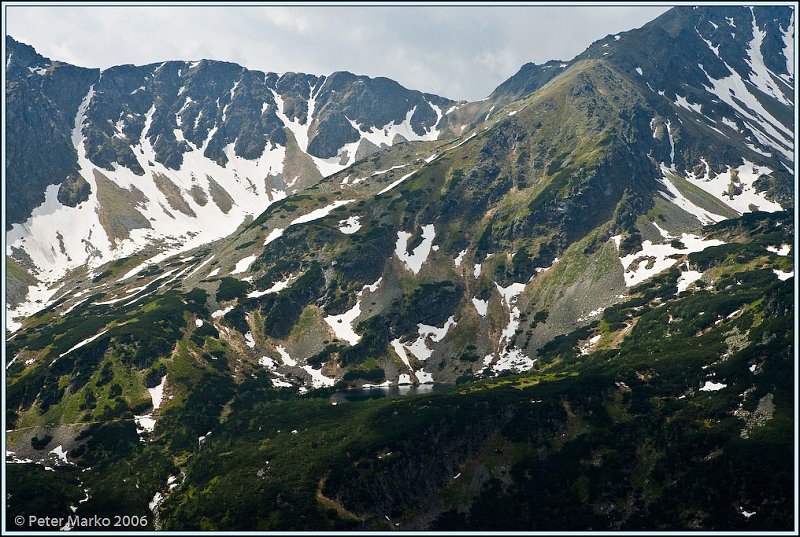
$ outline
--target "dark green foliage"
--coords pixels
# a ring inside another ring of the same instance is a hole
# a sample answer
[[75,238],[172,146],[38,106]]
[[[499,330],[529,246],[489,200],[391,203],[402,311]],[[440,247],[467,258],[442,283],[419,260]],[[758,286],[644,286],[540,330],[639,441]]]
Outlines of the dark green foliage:
[[[37,420],[27,409],[38,400],[41,412],[78,407],[90,425],[69,457],[87,472],[65,468],[51,474],[12,464],[9,504],[32,512],[75,505],[85,484],[93,494],[80,513],[149,513],[146,505],[180,467],[183,481],[160,508],[164,530],[297,530],[346,531],[420,528],[487,531],[788,530],[793,517],[794,339],[794,280],[779,282],[771,269],[791,270],[792,259],[767,253],[766,246],[789,242],[793,219],[790,215],[749,215],[708,229],[729,244],[688,256],[691,269],[732,269],[677,296],[677,267],[627,291],[631,296],[590,325],[544,344],[531,372],[473,375],[492,342],[478,341],[462,327],[442,345],[450,352],[430,365],[458,385],[452,392],[392,398],[375,389],[361,401],[331,405],[331,389],[300,395],[293,388],[274,389],[278,377],[223,342],[209,321],[196,328],[193,320],[208,318],[206,290],[162,292],[157,281],[146,286],[157,297],[128,306],[83,305],[62,319],[46,310],[7,344],[9,357],[27,350],[36,362],[9,367],[9,426]],[[290,228],[262,254],[253,268],[263,274],[255,283],[261,290],[292,274],[303,273],[287,290],[248,300],[249,283],[222,278],[216,300],[239,301],[224,321],[244,334],[249,314],[262,314],[266,336],[287,338],[309,304],[337,314],[352,307],[357,291],[383,274],[396,302],[372,304],[382,313],[358,323],[359,344],[331,343],[306,362],[316,368],[332,360],[345,369],[338,387],[382,380],[401,366],[389,349],[391,339],[415,333],[418,322],[441,326],[473,297],[488,299],[497,284],[526,280],[570,245],[592,233],[581,254],[594,254],[612,235],[623,234],[622,256],[641,246],[635,225],[652,203],[658,162],[670,154],[667,140],[652,141],[650,121],[656,113],[673,117],[667,101],[634,91],[642,81],[621,76],[636,65],[651,65],[661,78],[670,66],[640,61],[639,50],[616,49],[607,59],[568,69],[560,93],[529,99],[516,117],[505,117],[462,147],[443,153],[386,196],[356,203],[364,228],[344,238],[328,220]],[[257,155],[268,141],[255,122],[275,123],[253,99],[268,86],[278,88],[290,118],[307,115],[307,90],[315,87],[319,110],[327,110],[313,141],[319,157],[353,134],[348,118],[370,127],[345,106],[346,115],[331,111],[332,86],[363,105],[370,95],[347,85],[291,74],[252,81],[234,66],[211,78],[204,63],[184,72],[209,84],[227,107],[228,89],[242,78],[231,120],[206,147],[207,157],[225,163],[221,147],[235,142],[237,155]],[[414,277],[388,266],[398,229],[418,230],[420,223],[435,222],[441,257],[469,249],[478,263],[491,252],[496,273],[461,280],[449,262]],[[167,374],[170,395],[154,414],[159,424],[146,442],[139,440],[132,417],[150,404],[126,399],[129,380],[117,376],[120,369],[152,388]],[[282,221],[338,195],[338,176],[301,195],[274,204],[249,227]],[[726,141],[697,148],[696,125],[681,110],[676,168],[704,153],[733,154]],[[178,166],[182,150],[171,146],[171,116],[160,110],[152,117],[159,162]],[[533,65],[497,95],[516,95],[549,79],[545,68]],[[527,295],[519,303],[523,327],[559,330]],[[705,18],[703,25],[659,25],[658,40],[712,31]],[[193,102],[185,125],[203,121],[186,139],[208,133],[206,100]],[[765,399],[775,404],[772,416],[749,430],[737,409],[753,413]],[[88,144],[102,162],[112,156],[93,120],[87,123]],[[168,63],[152,76],[158,85],[177,80],[178,64]],[[419,100],[414,128],[432,124],[437,115]],[[103,84],[91,113],[111,105],[105,99],[118,91]],[[584,355],[579,347],[595,335],[604,335],[600,349]],[[493,338],[501,327],[494,311],[484,322]],[[709,378],[726,384],[716,392],[698,391]],[[108,333],[65,355],[65,351],[110,326]],[[675,96],[676,81],[663,80],[653,86]],[[366,102],[392,121],[398,111]],[[240,234],[237,251],[258,243]],[[153,265],[139,276],[160,274],[165,268]],[[342,126],[344,139],[321,131]],[[690,83],[679,92],[698,102]],[[376,170],[395,164],[371,157]],[[776,176],[758,182],[777,191]],[[721,64],[703,61],[716,78]],[[704,59],[691,46],[682,57]],[[735,19],[748,28],[749,12]],[[747,520],[740,509],[758,512]],[[421,145],[406,144],[410,155]],[[133,108],[138,119],[148,110]]]
[[196,328],[193,333],[193,335],[201,339],[206,337],[210,337],[219,338],[219,333],[217,329],[216,329],[214,325],[208,322],[204,322],[201,326]]
[[113,270],[106,270],[96,276],[92,279],[92,283],[97,283],[104,279],[113,274]]
[[206,290],[199,288],[193,288],[190,292],[185,295],[188,307],[193,313],[198,314],[207,315],[208,311],[206,307],[206,303],[208,296],[208,294]]
[[[245,308],[238,306],[223,316],[225,320],[238,331],[243,334],[247,333],[249,329],[247,322],[247,314]],[[197,329],[194,334],[197,335]]]
[[144,382],[146,388],[153,388],[160,384],[162,377],[167,374],[167,366],[163,363],[158,363],[150,368],[145,376]]
[[288,288],[277,293],[264,296],[261,300],[261,310],[264,320],[264,329],[266,334],[278,338],[282,338],[287,336],[296,323],[306,305],[317,299],[322,293],[325,281],[320,265],[315,263]]
[[80,436],[89,438],[88,442],[70,453],[72,459],[82,466],[88,466],[97,467],[100,471],[104,466],[112,464],[116,461],[130,456],[139,443],[139,440],[133,420],[113,421],[105,423],[91,424]]
[[[128,439],[115,446],[107,431],[91,432],[93,443],[77,450],[78,462],[93,461],[119,479],[128,460],[145,469],[145,452],[186,456],[186,480],[160,508],[165,529],[385,530],[387,517],[403,526],[442,502],[427,529],[490,531],[602,530],[606,531],[685,530],[694,527],[760,531],[788,529],[794,504],[791,467],[793,414],[793,280],[779,281],[768,268],[742,270],[704,290],[676,294],[677,268],[629,290],[631,298],[605,310],[601,319],[543,346],[534,371],[480,379],[463,372],[454,391],[388,399],[371,393],[362,400],[331,406],[328,391],[299,396],[272,388],[268,371],[258,370],[235,387],[227,365],[228,350],[215,350],[216,361],[208,354],[185,400],[161,410],[154,443],[141,443],[127,430],[113,432]],[[338,352],[346,383],[379,383],[386,377],[379,361],[403,320],[392,316],[370,318],[355,327],[363,339],[355,346],[333,343],[311,360],[316,368]],[[615,331],[636,319],[636,325],[616,347],[581,355],[577,345],[603,330]],[[742,438],[744,421],[732,413],[740,406],[750,412],[768,395],[775,404],[774,416]],[[408,307],[425,308],[426,300],[445,301],[458,292],[438,281],[401,298]],[[720,361],[734,326],[751,343]],[[465,343],[455,354],[461,364],[480,360],[476,343]],[[354,520],[318,500],[320,493],[361,518]],[[709,377],[727,385],[717,392],[697,391]],[[159,472],[175,472],[170,463],[153,459]],[[533,313],[533,322],[547,322],[546,310]],[[107,416],[125,416],[124,406],[114,406]],[[758,512],[749,520],[742,516],[739,507]],[[433,311],[430,318],[445,319],[446,311]],[[96,504],[108,508],[113,492]],[[199,450],[196,438],[211,431]],[[753,387],[745,401],[740,394]]]
[[569,355],[574,355],[578,340],[587,339],[590,335],[593,328],[597,325],[597,321],[581,329],[575,331],[569,334],[558,336],[537,351],[543,359],[547,359],[554,358],[558,356]]
[[543,310],[535,313],[533,317],[533,322],[532,326],[535,327],[537,324],[546,322],[547,319],[549,315],[549,311]]
[[252,240],[239,244],[235,247],[235,250],[240,250],[248,247],[251,246],[257,242],[259,242],[255,240]]
[[250,288],[250,284],[246,282],[230,277],[223,277],[216,295],[216,299],[219,301],[231,300],[235,298],[243,298]]
[[121,395],[122,393],[122,388],[119,384],[115,383],[110,386],[108,393],[108,397],[111,399],[116,398],[116,397]]
[[188,450],[196,446],[198,437],[216,428],[223,405],[229,401],[234,393],[234,385],[229,373],[224,372],[218,373],[204,373],[195,385],[181,408],[170,407],[165,410],[158,425],[162,428],[172,450]]
[[105,385],[113,379],[113,367],[111,361],[105,361],[101,369],[100,370],[100,374],[95,384],[99,387]]
[[385,380],[385,371],[381,368],[376,368],[372,369],[354,369],[346,372],[342,378],[346,381],[355,380],[366,380],[372,382],[380,382]]
[[480,356],[479,356],[473,352],[468,351],[463,353],[459,356],[459,360],[466,362],[473,362],[471,363],[477,362],[480,360]]
[[32,437],[30,442],[32,447],[36,450],[41,450],[45,448],[50,442],[53,438],[50,434],[46,434],[41,439],[36,436]]
[[184,326],[183,313],[185,306],[176,291],[169,291],[158,297],[155,301],[135,315],[136,321],[110,329],[109,334],[114,336],[121,345],[135,345],[135,350],[129,358],[131,364],[138,368],[147,368],[157,359],[170,354],[176,342],[182,338],[182,330]]
[[358,323],[357,330],[363,335],[360,341],[355,345],[341,349],[339,356],[342,367],[359,363],[370,358],[377,358],[385,354],[387,345],[391,338],[390,321],[382,316],[375,316]]
[[163,267],[154,264],[149,266],[144,269],[138,274],[137,279],[141,279],[145,277],[158,275],[164,272]]
[[348,347],[344,345],[332,344],[328,344],[322,352],[312,356],[306,362],[316,368],[318,368],[330,360],[332,354],[346,350]]
[[422,284],[412,291],[411,295],[406,295],[394,306],[397,316],[393,321],[393,326],[400,333],[411,331],[419,323],[437,326],[442,326],[453,312],[463,296],[463,289],[460,283],[448,280]]
[[394,246],[392,235],[394,231],[387,227],[370,225],[366,232],[359,231],[361,239],[353,244],[337,257],[337,271],[341,273],[344,280],[361,286],[371,284],[379,278],[383,269],[383,261],[390,256]]
[[[29,515],[42,516],[38,513],[58,513],[65,518],[72,513],[69,509],[69,505],[76,505],[86,496],[81,488],[81,471],[77,468],[60,467],[51,472],[46,470],[41,464],[7,464],[6,469],[6,487],[10,491],[6,505],[9,520],[7,530],[35,532],[43,529],[35,525],[29,525]],[[16,516],[22,516],[25,524],[17,525],[12,522]]]
[[85,410],[90,411],[95,409],[97,400],[93,390],[92,389],[85,390],[84,399],[79,408],[81,410]]

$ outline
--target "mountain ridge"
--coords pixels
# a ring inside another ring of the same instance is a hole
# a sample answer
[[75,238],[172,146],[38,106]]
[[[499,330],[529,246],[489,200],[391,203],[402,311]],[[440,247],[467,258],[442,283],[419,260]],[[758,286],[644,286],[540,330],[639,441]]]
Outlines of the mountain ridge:
[[[24,192],[9,213],[7,232],[11,258],[28,274],[12,281],[12,298],[25,294],[26,281],[39,279],[23,312],[52,295],[54,285],[72,269],[118,259],[166,241],[190,246],[221,238],[276,199],[299,190],[361,158],[401,140],[436,138],[436,124],[450,100],[406,89],[392,81],[342,73],[326,77],[289,73],[256,73],[227,62],[166,62],[144,66],[117,66],[102,71],[75,67],[52,61],[8,37],[9,117],[13,124],[7,171],[10,190]],[[110,210],[100,200],[94,174],[100,173],[119,187],[138,213],[109,228],[105,219],[94,215]],[[26,121],[26,109],[40,108],[29,96],[41,99],[47,114],[59,120]],[[38,148],[51,141],[54,148],[46,165],[23,168],[13,163],[42,161]],[[62,86],[66,94],[54,102],[47,94]],[[65,222],[83,221],[85,226],[62,228]],[[213,231],[200,220],[217,220]],[[71,76],[80,87],[59,82]],[[377,100],[373,94],[379,89],[384,98]],[[307,115],[318,107],[311,122]],[[199,226],[200,237],[191,229]]]

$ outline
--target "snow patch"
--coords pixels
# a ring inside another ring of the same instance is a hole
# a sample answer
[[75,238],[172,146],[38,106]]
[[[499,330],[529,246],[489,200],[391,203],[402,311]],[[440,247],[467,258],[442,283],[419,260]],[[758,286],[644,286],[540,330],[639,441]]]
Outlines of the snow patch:
[[[134,140],[133,153],[146,174],[138,175],[117,163],[112,163],[113,171],[99,169],[88,160],[83,133],[86,114],[95,94],[93,86],[82,99],[75,116],[72,137],[80,173],[92,187],[89,200],[74,207],[62,206],[57,199],[58,185],[52,185],[46,192],[45,202],[34,210],[28,221],[15,225],[7,235],[8,245],[25,250],[39,271],[40,288],[32,290],[24,304],[8,316],[12,324],[14,316],[29,315],[47,305],[53,293],[44,294],[70,270],[86,265],[92,270],[111,260],[131,256],[154,244],[165,250],[149,262],[157,263],[171,256],[229,235],[239,227],[246,217],[261,214],[269,204],[286,196],[285,192],[267,189],[264,178],[282,172],[285,148],[281,146],[267,147],[257,159],[251,160],[236,156],[232,143],[223,149],[228,161],[224,167],[206,158],[203,149],[189,145],[191,150],[182,155],[183,163],[177,171],[158,162],[150,134],[156,107],[152,106],[144,116],[145,123],[139,140]],[[96,171],[102,173],[120,188],[131,190],[134,186],[142,195],[143,201],[135,207],[152,227],[133,229],[127,238],[109,238],[97,214],[98,207]],[[211,178],[236,202],[225,213],[215,202],[200,206],[189,196],[184,196],[192,211],[166,211],[169,202],[154,178],[156,174],[166,177],[184,193],[196,186],[206,192],[210,192]],[[141,267],[125,276],[131,277],[145,267]]]
[[271,370],[275,370],[277,367],[277,363],[271,358],[267,356],[262,356],[258,361],[259,364]]
[[48,453],[53,454],[64,464],[70,464],[67,458],[67,452],[63,449],[62,445],[59,445]]
[[297,365],[296,361],[290,357],[284,346],[278,345],[276,349],[280,356],[284,364],[287,366],[293,367]]
[[726,387],[727,385],[723,383],[718,383],[711,381],[706,381],[704,385],[698,390],[703,391],[717,391],[722,389]]
[[[740,74],[723,61],[723,63],[732,74],[721,79],[714,79],[705,70],[702,64],[697,64],[708,79],[711,86],[705,86],[707,90],[738,112],[741,117],[762,145],[766,145],[781,153],[788,159],[793,160],[794,134],[771,114],[764,107],[751,91]],[[750,63],[752,69],[752,58]],[[759,79],[758,74],[755,79]]]
[[676,95],[676,100],[674,104],[685,109],[696,112],[696,113],[701,114],[701,105],[696,103],[689,103],[686,97]]
[[275,293],[287,288],[291,282],[295,279],[295,275],[290,275],[284,280],[275,283],[269,288],[265,290],[261,291],[258,290],[250,292],[247,296],[249,298],[257,298],[263,296],[267,294]]
[[265,246],[281,237],[285,229],[281,228],[277,228],[272,230],[267,236],[263,244]]
[[415,372],[415,374],[420,384],[433,384],[434,380],[431,373],[429,373],[423,370],[419,370]]
[[346,341],[351,345],[356,345],[362,337],[356,333],[353,327],[353,323],[357,317],[361,314],[360,305],[360,301],[357,301],[355,305],[349,310],[342,314],[338,315],[329,315],[324,318],[325,322],[329,325],[338,339]]
[[472,298],[472,302],[476,309],[477,313],[481,316],[485,317],[487,313],[488,307],[488,300],[481,300],[477,298]]
[[656,228],[661,236],[666,239],[671,239],[673,238],[671,234],[659,226],[657,222],[652,222],[653,226],[656,227]]
[[[686,180],[713,196],[740,214],[750,212],[754,206],[756,210],[771,212],[775,212],[783,210],[779,204],[769,200],[765,197],[765,193],[756,191],[755,183],[760,176],[771,173],[770,169],[758,166],[746,160],[743,164],[735,169],[735,175],[732,168],[711,178],[707,170],[704,177],[697,178],[691,173],[687,175]],[[734,192],[740,190],[739,194]]]
[[779,248],[775,246],[769,246],[766,248],[768,251],[780,256],[788,256],[791,250],[791,244],[782,244]]
[[[499,372],[507,370],[512,371],[522,372],[530,370],[533,366],[536,360],[532,359],[524,354],[521,350],[522,349],[514,348],[503,350],[498,359],[491,368],[496,372]],[[491,358],[490,354],[487,358]]]
[[312,384],[313,388],[329,387],[334,385],[337,380],[334,378],[328,377],[322,374],[321,369],[319,370],[314,369],[311,365],[307,365],[302,367],[311,377]]
[[412,369],[405,348],[401,342],[399,338],[398,338],[391,341],[391,345],[393,349],[403,362],[409,369]]
[[151,512],[155,512],[156,507],[161,503],[163,499],[162,496],[161,492],[156,492],[152,500],[148,505],[149,508]]
[[650,240],[643,241],[641,251],[619,258],[625,272],[625,285],[630,287],[638,284],[673,266],[678,261],[672,257],[702,251],[709,247],[724,244],[723,242],[716,239],[705,240],[695,235],[683,233],[680,239],[684,248],[677,248],[669,244],[653,244]]
[[583,322],[599,315],[604,311],[605,307],[601,307],[599,308],[591,311],[587,314],[578,318],[576,322]]
[[691,284],[701,279],[704,273],[700,272],[691,270],[682,271],[677,281],[677,293],[679,294],[686,291]]
[[234,304],[223,309],[212,312],[211,317],[217,319],[215,318],[220,318],[222,317],[234,309]]
[[[502,297],[502,301],[510,311],[508,323],[501,333],[499,341],[498,360],[491,368],[497,372],[505,370],[528,371],[536,361],[523,353],[519,348],[511,347],[510,343],[515,334],[518,327],[521,313],[519,308],[516,304],[518,297],[525,289],[526,283],[513,283],[505,288],[495,282],[495,286]],[[491,363],[492,355],[488,355],[484,361]]]
[[80,348],[89,343],[97,339],[110,330],[106,329],[99,333],[80,342],[75,345],[65,352],[60,354],[59,357],[60,358],[79,348]]
[[794,276],[794,272],[793,271],[789,272],[784,272],[780,270],[774,269],[773,270],[774,273],[780,281],[785,281]]
[[440,108],[430,102],[426,103],[432,108],[437,115],[437,119],[433,127],[425,131],[425,134],[420,135],[415,132],[411,124],[411,120],[416,111],[417,107],[415,106],[408,110],[404,119],[399,122],[391,122],[381,127],[370,127],[366,131],[356,122],[348,118],[350,125],[359,132],[361,138],[365,139],[379,147],[383,145],[391,146],[398,135],[408,141],[432,141],[438,138],[439,132],[436,128],[436,125],[443,115]]
[[238,261],[234,269],[230,274],[237,274],[245,272],[259,256],[256,254],[244,258]]
[[422,225],[422,243],[415,248],[410,255],[407,251],[408,242],[412,235],[409,232],[399,231],[395,249],[395,253],[399,259],[403,262],[405,267],[413,273],[418,274],[428,257],[432,247],[435,236],[434,224]]
[[339,231],[345,234],[352,234],[358,231],[362,227],[359,221],[360,216],[352,216],[347,219],[339,221]]
[[445,337],[451,326],[454,327],[456,323],[453,316],[450,316],[442,328],[437,327],[420,323],[418,325],[418,338],[412,343],[405,347],[419,360],[424,361],[431,357],[433,351],[427,347],[427,340],[429,339],[433,342],[440,342]]
[[373,293],[377,290],[380,285],[382,281],[382,277],[378,277],[380,278],[375,282],[373,284],[364,286],[361,293],[359,293],[359,297],[363,291],[367,290]]
[[364,291],[368,291],[373,294],[378,288],[382,280],[381,276],[377,281],[370,285],[365,285],[357,294],[356,304],[351,309],[344,313],[339,315],[329,315],[324,318],[325,322],[332,328],[337,338],[347,341],[351,345],[356,345],[362,337],[356,333],[354,329],[353,324],[361,313],[360,306],[361,299]]
[[163,398],[163,393],[167,378],[167,375],[164,375],[159,383],[160,384],[153,388],[148,388],[154,411],[160,408]]
[[766,30],[762,30],[757,24],[754,12],[751,11],[752,19],[753,37],[748,46],[746,61],[750,67],[749,81],[765,94],[769,95],[785,105],[789,106],[793,106],[792,102],[785,97],[775,81],[776,75],[766,67],[761,49],[764,40],[767,34]]
[[466,255],[467,251],[466,249],[460,252],[454,260],[454,263],[456,267],[460,267],[465,255]]

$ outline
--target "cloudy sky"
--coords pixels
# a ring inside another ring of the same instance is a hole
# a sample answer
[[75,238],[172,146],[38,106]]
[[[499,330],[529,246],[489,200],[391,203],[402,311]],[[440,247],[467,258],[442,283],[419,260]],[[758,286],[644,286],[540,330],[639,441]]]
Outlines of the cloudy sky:
[[103,68],[124,63],[143,64],[174,59],[215,59],[235,62],[252,69],[280,72],[291,71],[325,74],[340,70],[395,79],[405,86],[455,99],[477,100],[484,97],[527,62],[542,63],[551,59],[571,59],[594,41],[606,35],[639,27],[668,9],[664,6],[635,7],[523,6],[480,7],[388,6],[375,7],[245,6],[148,7],[92,6],[23,6],[6,4],[6,33],[35,47],[42,55],[82,66]]

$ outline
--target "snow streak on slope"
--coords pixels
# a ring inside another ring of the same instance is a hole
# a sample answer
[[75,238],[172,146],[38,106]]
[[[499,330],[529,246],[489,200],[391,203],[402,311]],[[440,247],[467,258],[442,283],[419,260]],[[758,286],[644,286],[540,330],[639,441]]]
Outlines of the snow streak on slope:
[[726,63],[722,62],[732,74],[720,79],[715,79],[706,72],[702,64],[697,64],[708,79],[711,86],[704,86],[707,90],[737,111],[739,115],[760,144],[767,146],[784,155],[789,161],[793,162],[794,134],[772,115],[768,112],[748,87],[741,75]]
[[413,175],[417,170],[415,170],[403,176],[386,187],[379,192],[378,195],[381,195],[391,190]]
[[337,200],[329,205],[315,210],[307,214],[294,219],[289,225],[290,226],[309,222],[323,218],[335,209],[341,206],[354,202],[355,200],[352,199],[348,200]]
[[270,88],[272,94],[277,106],[276,114],[283,123],[293,134],[298,145],[303,152],[307,152],[309,140],[309,132],[314,112],[315,104],[315,100],[312,89],[309,82],[309,97],[307,103],[308,108],[305,123],[300,123],[299,119],[289,119],[285,113],[284,102],[281,96],[274,90]]
[[[785,97],[776,80],[780,80],[785,86],[787,83],[766,67],[761,50],[762,45],[767,32],[758,27],[755,17],[751,7],[752,22],[753,30],[753,37],[748,46],[748,56],[745,60],[750,67],[751,71],[749,79],[759,90],[772,97],[787,106],[792,106],[792,102]],[[787,89],[792,90],[791,85]]]
[[782,79],[791,84],[794,82],[794,31],[795,11],[792,10],[791,18],[786,30],[784,31],[782,36],[784,44],[783,50],[783,54],[786,59],[786,69],[789,75],[779,75]]
[[397,136],[399,136],[408,141],[429,141],[436,140],[440,134],[437,126],[443,115],[440,108],[432,103],[427,103],[437,115],[434,126],[421,135],[416,133],[412,126],[411,121],[418,107],[414,106],[408,111],[404,120],[398,123],[394,122],[389,123],[381,127],[371,127],[365,131],[359,124],[352,120],[348,119],[351,126],[358,131],[361,139],[365,139],[379,147],[383,145],[390,146],[393,144]]
[[683,195],[674,183],[671,178],[672,171],[663,164],[661,165],[662,177],[658,180],[666,187],[667,191],[658,191],[662,196],[676,205],[688,213],[695,216],[702,224],[709,224],[719,222],[725,219],[725,217],[710,212],[698,206]]
[[[502,298],[502,302],[509,310],[509,320],[502,332],[499,341],[496,362],[493,354],[487,355],[484,359],[484,364],[491,367],[495,372],[506,371],[528,371],[536,361],[525,355],[520,348],[512,346],[512,340],[519,326],[521,312],[517,304],[518,298],[525,289],[526,283],[514,283],[504,288],[495,282],[496,287]],[[491,365],[494,360],[495,364]]]

